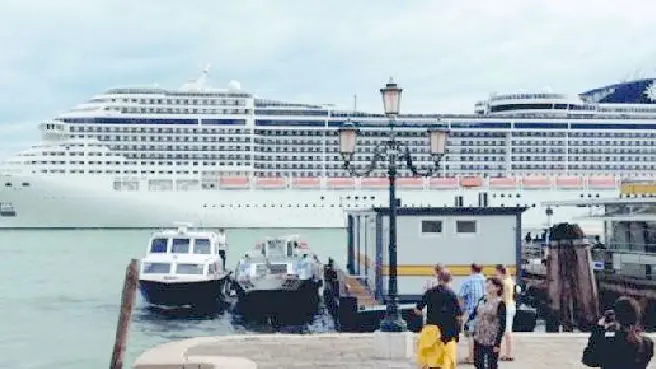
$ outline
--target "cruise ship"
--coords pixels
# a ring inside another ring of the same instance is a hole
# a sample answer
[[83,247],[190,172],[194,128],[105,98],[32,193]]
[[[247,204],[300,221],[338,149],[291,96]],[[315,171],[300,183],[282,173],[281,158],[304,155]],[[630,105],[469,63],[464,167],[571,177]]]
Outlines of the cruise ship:
[[[3,161],[0,171],[0,229],[149,228],[165,227],[176,221],[190,221],[205,227],[246,228],[344,228],[348,210],[388,204],[385,163],[369,177],[352,178],[344,169],[338,149],[338,128],[351,121],[361,128],[354,164],[362,169],[370,160],[375,145],[386,138],[388,121],[382,112],[365,112],[322,104],[295,103],[262,98],[241,89],[239,82],[230,82],[224,90],[207,87],[207,69],[201,76],[174,90],[151,86],[111,88],[53,119],[40,123],[41,142]],[[544,201],[618,197],[623,179],[650,179],[656,172],[656,78],[642,78],[597,88],[578,94],[542,93],[491,94],[486,100],[475,103],[472,114],[400,114],[397,119],[397,136],[411,147],[417,166],[426,168],[432,165],[426,132],[429,127],[449,128],[447,151],[437,175],[430,177],[414,177],[402,170],[397,192],[404,207],[447,206],[483,206],[528,207],[522,218],[524,230],[538,230],[546,227]],[[576,221],[589,214],[587,209],[555,208],[549,222]],[[583,221],[588,232],[601,232],[601,226]]]

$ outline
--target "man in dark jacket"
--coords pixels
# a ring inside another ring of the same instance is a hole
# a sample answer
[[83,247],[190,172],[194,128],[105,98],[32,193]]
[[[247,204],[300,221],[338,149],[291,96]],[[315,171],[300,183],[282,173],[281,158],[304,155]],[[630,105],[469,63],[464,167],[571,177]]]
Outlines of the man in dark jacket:
[[416,305],[415,314],[422,315],[423,308],[427,307],[426,324],[431,325],[436,325],[442,333],[442,341],[446,343],[452,340],[458,341],[463,313],[457,297],[454,292],[449,286],[452,278],[449,270],[442,268],[438,274],[438,284],[426,291],[423,295],[421,301]]

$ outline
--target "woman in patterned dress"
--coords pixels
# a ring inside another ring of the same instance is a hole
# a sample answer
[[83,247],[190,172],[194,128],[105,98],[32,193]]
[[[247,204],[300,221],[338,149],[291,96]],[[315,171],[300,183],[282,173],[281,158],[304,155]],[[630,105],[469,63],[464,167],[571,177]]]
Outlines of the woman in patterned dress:
[[497,369],[498,365],[500,346],[502,339],[506,329],[506,306],[503,300],[503,282],[497,277],[487,278],[486,287],[487,295],[480,300],[472,318],[477,319],[474,328],[474,364],[477,369]]

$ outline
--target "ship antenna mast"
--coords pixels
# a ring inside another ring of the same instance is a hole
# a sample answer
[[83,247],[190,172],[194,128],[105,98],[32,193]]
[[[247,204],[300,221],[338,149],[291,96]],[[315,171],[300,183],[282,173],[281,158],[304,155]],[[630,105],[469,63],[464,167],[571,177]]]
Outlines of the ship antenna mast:
[[211,64],[208,63],[204,69],[201,75],[195,82],[196,87],[200,89],[201,88],[205,85],[206,79],[211,67]]

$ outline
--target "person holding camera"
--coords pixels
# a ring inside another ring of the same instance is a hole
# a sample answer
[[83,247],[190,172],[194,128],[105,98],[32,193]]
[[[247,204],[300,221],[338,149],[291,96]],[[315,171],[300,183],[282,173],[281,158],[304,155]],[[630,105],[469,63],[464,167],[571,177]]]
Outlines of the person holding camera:
[[587,345],[583,353],[582,364],[591,367],[599,367],[603,369],[646,369],[654,354],[653,349],[654,343],[650,338],[642,335],[639,328],[640,316],[640,307],[635,300],[627,297],[623,297],[614,302],[613,310],[608,310],[593,329]]

